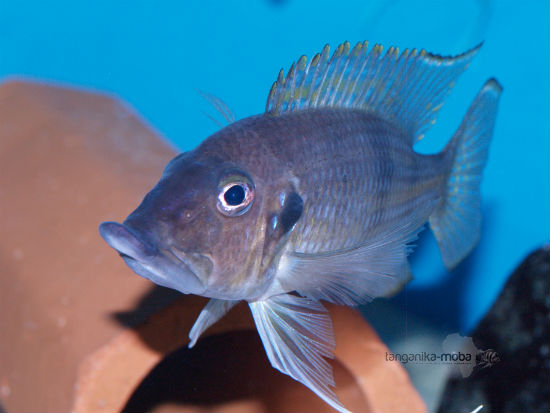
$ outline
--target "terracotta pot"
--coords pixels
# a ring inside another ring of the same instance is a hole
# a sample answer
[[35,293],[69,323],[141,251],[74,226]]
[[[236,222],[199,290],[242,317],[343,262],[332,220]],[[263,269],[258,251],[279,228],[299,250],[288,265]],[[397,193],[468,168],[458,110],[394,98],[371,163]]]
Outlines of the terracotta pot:
[[[154,184],[174,151],[138,119],[126,106],[107,96],[37,84],[11,81],[0,86],[0,296],[0,401],[6,411],[43,411],[110,412],[126,410],[237,411],[332,411],[308,389],[270,367],[245,305],[239,306],[209,330],[193,350],[185,349],[189,329],[205,302],[203,298],[184,296],[155,286],[132,273],[99,236],[96,228],[102,220],[122,220]],[[386,347],[355,310],[330,306],[338,345],[333,363],[339,398],[350,408],[359,411],[425,411],[425,407],[399,363],[385,361]]]

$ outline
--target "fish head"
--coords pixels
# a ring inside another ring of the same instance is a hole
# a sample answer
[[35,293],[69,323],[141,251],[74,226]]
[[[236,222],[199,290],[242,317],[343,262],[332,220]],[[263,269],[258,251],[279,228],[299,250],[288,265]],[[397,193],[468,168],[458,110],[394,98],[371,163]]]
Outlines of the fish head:
[[136,210],[121,224],[114,222],[103,222],[99,228],[100,234],[111,247],[115,249],[134,272],[160,285],[175,289],[183,293],[225,299],[246,299],[257,294],[270,280],[265,271],[266,257],[274,251],[273,235],[267,240],[268,227],[273,214],[265,213],[266,205],[272,205],[273,196],[268,197],[270,202],[264,202],[264,191],[258,191],[253,178],[246,168],[227,161],[196,156],[192,151],[175,157],[167,166],[159,182],[145,197]]

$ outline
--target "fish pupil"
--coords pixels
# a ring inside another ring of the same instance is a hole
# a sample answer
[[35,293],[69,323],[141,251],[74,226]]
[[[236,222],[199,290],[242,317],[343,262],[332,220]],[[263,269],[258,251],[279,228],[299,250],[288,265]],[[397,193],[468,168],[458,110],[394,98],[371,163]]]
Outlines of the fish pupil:
[[227,204],[231,206],[235,206],[239,205],[244,201],[245,197],[245,191],[242,185],[233,185],[224,193],[224,198]]

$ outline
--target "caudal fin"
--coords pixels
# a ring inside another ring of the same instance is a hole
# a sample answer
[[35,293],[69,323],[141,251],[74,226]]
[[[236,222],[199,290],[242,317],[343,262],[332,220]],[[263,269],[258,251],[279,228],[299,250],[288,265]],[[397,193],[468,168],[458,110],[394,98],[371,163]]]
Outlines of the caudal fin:
[[461,125],[445,149],[454,155],[454,159],[447,184],[447,190],[439,206],[429,219],[430,226],[437,240],[445,266],[450,269],[457,265],[472,249],[479,239],[481,223],[481,201],[480,190],[481,176],[488,157],[488,150],[493,131],[500,96],[502,88],[496,79],[490,79],[485,84],[474,100],[465,116]]

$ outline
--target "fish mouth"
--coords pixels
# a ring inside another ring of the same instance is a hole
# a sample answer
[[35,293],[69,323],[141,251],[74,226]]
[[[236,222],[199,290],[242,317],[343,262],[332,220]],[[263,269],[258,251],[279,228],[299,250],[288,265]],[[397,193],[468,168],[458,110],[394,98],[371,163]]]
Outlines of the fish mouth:
[[195,294],[200,295],[205,292],[206,286],[190,266],[177,255],[168,250],[161,250],[136,231],[125,225],[114,222],[103,222],[99,227],[99,232],[108,245],[115,249],[128,266],[137,274],[159,285],[177,290],[185,294]]

